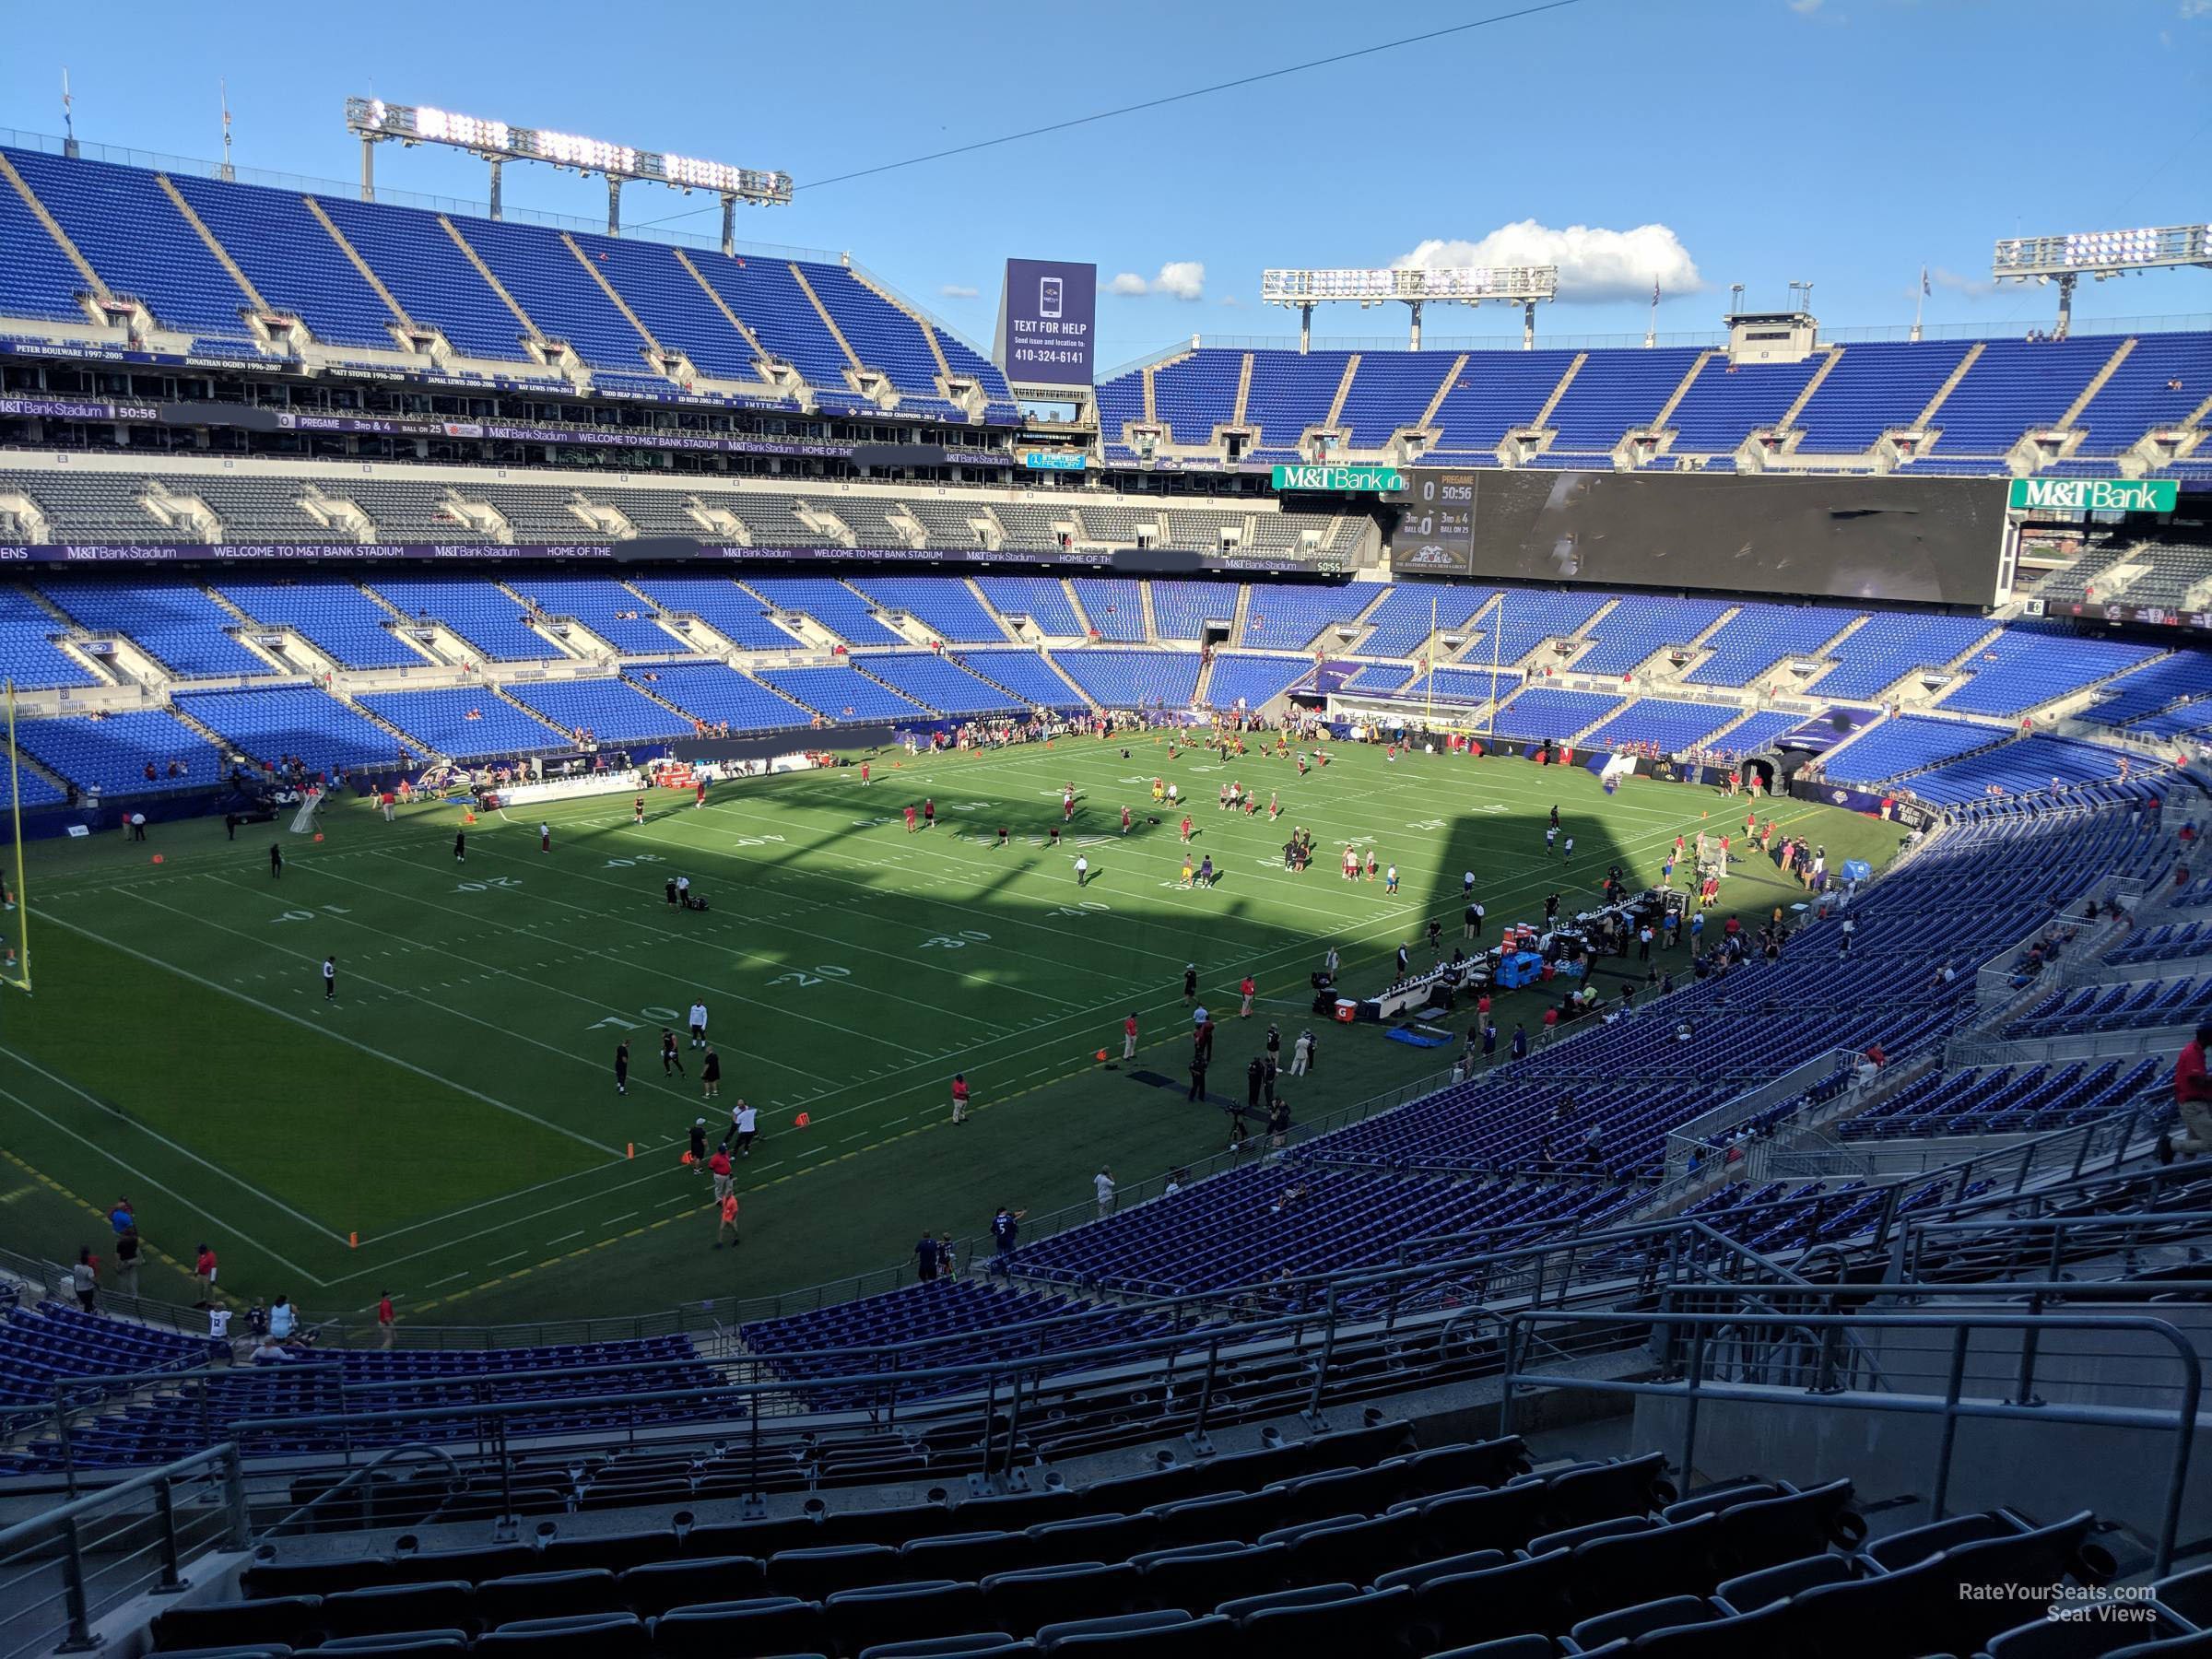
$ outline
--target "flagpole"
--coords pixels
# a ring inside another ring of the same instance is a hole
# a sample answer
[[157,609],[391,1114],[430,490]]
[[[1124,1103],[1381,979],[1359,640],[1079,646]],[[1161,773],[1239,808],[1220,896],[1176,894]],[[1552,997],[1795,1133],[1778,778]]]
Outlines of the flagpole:
[[1927,268],[1924,262],[1920,276],[1920,281],[1915,299],[1915,315],[1910,337],[1911,342],[1919,343],[1923,336],[1923,309],[1929,286]]
[[16,688],[11,677],[6,683],[6,696],[11,794],[11,812],[15,846],[16,877],[15,891],[18,919],[19,987],[27,995],[30,991],[28,937],[29,901],[24,883],[24,856],[21,820],[19,755],[16,739]]

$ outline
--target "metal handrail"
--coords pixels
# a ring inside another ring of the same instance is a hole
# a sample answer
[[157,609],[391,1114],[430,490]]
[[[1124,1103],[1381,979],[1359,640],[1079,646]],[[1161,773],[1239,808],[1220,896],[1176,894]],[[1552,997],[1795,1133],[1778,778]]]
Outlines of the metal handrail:
[[[1851,1391],[1824,1379],[1794,1397],[1802,1406],[1942,1416],[1944,1427],[1931,1497],[1931,1521],[1945,1518],[1959,1420],[1966,1417],[2091,1426],[2141,1428],[2144,1411],[2028,1399],[1969,1399],[1963,1393],[1970,1335],[1975,1331],[2017,1330],[2022,1334],[2023,1374],[2030,1376],[2038,1337],[2046,1331],[2133,1332],[2159,1338],[2171,1347],[2182,1370],[2182,1396],[2171,1417],[2174,1443],[2152,1577],[2163,1578],[2171,1569],[2203,1390],[2203,1361],[2183,1332],[2167,1321],[2137,1315],[2057,1314],[2039,1310],[2018,1313],[1865,1313],[1799,1315],[1791,1323],[1812,1330],[1939,1330],[1952,1337],[1947,1390],[1941,1396]],[[1509,1316],[1500,1432],[1512,1434],[1516,1391],[1535,1388],[1678,1397],[1686,1402],[1680,1471],[1686,1478],[1695,1467],[1700,1404],[1707,1398],[1774,1403],[1779,1396],[1771,1386],[1714,1382],[1706,1375],[1707,1333],[1723,1332],[1741,1322],[1741,1314],[1677,1312],[1646,1315],[1531,1309]],[[1690,1348],[1688,1361],[1664,1379],[1611,1379],[1526,1371],[1521,1362],[1524,1347],[1545,1323],[1665,1327],[1668,1347],[1686,1330]]]
[[[61,1569],[66,1628],[56,1652],[85,1652],[97,1644],[90,1629],[91,1603],[81,1524],[112,1512],[118,1502],[143,1493],[152,1493],[160,1564],[155,1588],[158,1593],[173,1593],[186,1587],[180,1570],[191,1559],[180,1546],[173,1490],[179,1482],[211,1474],[221,1481],[224,1494],[224,1547],[243,1551],[250,1544],[250,1526],[240,1457],[235,1442],[226,1442],[67,1500],[31,1518],[0,1529],[0,1562],[11,1561],[28,1550],[53,1551]],[[9,1659],[50,1640],[43,1634],[12,1651]],[[46,1605],[50,1598],[14,1609],[16,1618]]]
[[427,1442],[411,1442],[384,1450],[365,1464],[350,1470],[335,1485],[327,1488],[281,1518],[263,1528],[261,1536],[275,1536],[303,1519],[325,1503],[355,1487],[368,1481],[378,1470],[403,1458],[434,1459],[443,1464],[447,1475],[453,1482],[462,1479],[460,1465],[448,1451]]

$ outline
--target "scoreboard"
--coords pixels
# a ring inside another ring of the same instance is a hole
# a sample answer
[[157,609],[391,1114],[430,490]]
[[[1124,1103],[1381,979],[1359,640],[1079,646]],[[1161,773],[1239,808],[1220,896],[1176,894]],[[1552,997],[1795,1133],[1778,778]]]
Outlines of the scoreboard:
[[1406,488],[1385,499],[1398,506],[1398,518],[1389,535],[1393,570],[1446,575],[1473,575],[1477,471],[1470,468],[1414,467],[1405,471]]

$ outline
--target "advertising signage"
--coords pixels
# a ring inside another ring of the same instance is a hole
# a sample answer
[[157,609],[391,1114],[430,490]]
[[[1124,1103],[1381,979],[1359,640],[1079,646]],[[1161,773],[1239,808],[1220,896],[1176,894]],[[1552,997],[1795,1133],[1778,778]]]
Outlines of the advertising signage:
[[2010,480],[2008,506],[2014,512],[2037,510],[2070,512],[2171,513],[2177,506],[2179,488],[2176,480],[2137,479],[2093,479],[2028,477]]
[[1017,258],[1006,261],[994,343],[994,360],[1015,385],[1088,387],[1093,381],[1097,265]]
[[1402,491],[1406,487],[1405,476],[1396,468],[1382,465],[1275,465],[1271,469],[1272,488],[1278,492],[1292,490],[1346,493],[1386,494]]

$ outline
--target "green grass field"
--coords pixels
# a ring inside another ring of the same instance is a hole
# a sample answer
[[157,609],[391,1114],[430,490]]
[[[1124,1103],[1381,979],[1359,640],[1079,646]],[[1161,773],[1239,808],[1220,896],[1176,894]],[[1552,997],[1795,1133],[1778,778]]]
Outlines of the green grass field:
[[[871,787],[853,767],[723,786],[704,810],[662,794],[636,828],[626,794],[554,811],[555,851],[540,853],[535,810],[485,817],[454,863],[455,806],[418,806],[391,824],[355,802],[329,809],[321,842],[259,826],[227,842],[219,822],[155,826],[149,841],[41,842],[29,851],[30,995],[0,993],[0,1244],[59,1261],[108,1242],[99,1212],[127,1193],[150,1251],[145,1293],[191,1300],[184,1270],[199,1240],[216,1243],[230,1294],[289,1294],[313,1315],[352,1315],[392,1289],[406,1319],[475,1324],[657,1310],[688,1300],[779,1291],[898,1264],[921,1229],[974,1235],[1000,1201],[1042,1212],[1084,1201],[1102,1162],[1129,1182],[1220,1149],[1226,1119],[1187,1101],[1183,963],[1199,964],[1203,998],[1225,1018],[1210,1083],[1218,1096],[1237,1088],[1268,1019],[1310,1026],[1308,975],[1333,941],[1354,995],[1386,982],[1391,954],[1438,915],[1458,939],[1460,871],[1474,868],[1493,924],[1592,903],[1609,863],[1649,883],[1677,833],[1740,829],[1743,807],[1712,791],[1634,780],[1607,798],[1588,771],[1337,747],[1332,766],[1300,780],[1287,762],[1184,752],[1172,763],[1148,738],[1133,748],[1077,741],[876,767]],[[1387,1041],[1379,1028],[1328,1028],[1317,1072],[1286,1087],[1297,1117],[1308,1120],[1447,1066],[1452,1053]],[[687,1129],[702,1112],[718,1136],[738,1095],[761,1108],[762,1139],[740,1171],[744,1244],[717,1253],[703,1181],[677,1162]],[[697,1077],[663,1079],[657,1045],[699,996],[725,1068],[720,1105],[702,1104]],[[1210,892],[1182,889],[1173,820],[1144,826],[1155,773],[1176,780],[1223,880]],[[1841,857],[1888,858],[1897,830],[1840,811],[1785,800],[1776,810]],[[1725,907],[1754,917],[1803,896],[1756,855],[1724,889]],[[1343,883],[1335,865],[1347,841],[1401,866],[1402,892]],[[1228,776],[1283,798],[1281,824],[1218,812],[1214,795]],[[1108,1070],[1092,1058],[1135,1009],[1142,1025],[1138,1065]],[[1317,834],[1318,863],[1301,877],[1282,869],[1278,847],[1294,822]],[[1570,870],[1545,857],[1541,825],[1555,801],[1578,848]],[[662,886],[681,871],[712,903],[710,914],[671,912]],[[1046,845],[1065,782],[1082,797],[1069,845]],[[949,1124],[948,1081],[966,1073],[978,1108],[967,1125]],[[935,796],[939,827],[908,836],[899,808]],[[1259,1018],[1236,1020],[1234,985],[1249,971],[1260,983]],[[1500,1030],[1542,1010],[1527,993],[1500,998]],[[629,1094],[617,1098],[611,1064],[625,1034],[633,1049]],[[319,968],[335,952],[340,995],[326,1005]],[[284,876],[269,876],[270,840],[285,843]],[[1079,893],[1071,868],[1079,850],[1094,872]],[[1140,828],[1115,833],[1124,802]]]

